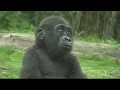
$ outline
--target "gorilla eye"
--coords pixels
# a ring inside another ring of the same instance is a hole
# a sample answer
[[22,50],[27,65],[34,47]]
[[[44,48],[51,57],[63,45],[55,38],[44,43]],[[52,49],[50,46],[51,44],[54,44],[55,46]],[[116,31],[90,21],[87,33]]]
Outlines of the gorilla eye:
[[68,31],[65,33],[70,34],[72,34]]
[[62,32],[62,29],[58,29],[58,32]]
[[72,33],[69,29],[68,31],[67,29],[66,34],[71,35],[72,35]]

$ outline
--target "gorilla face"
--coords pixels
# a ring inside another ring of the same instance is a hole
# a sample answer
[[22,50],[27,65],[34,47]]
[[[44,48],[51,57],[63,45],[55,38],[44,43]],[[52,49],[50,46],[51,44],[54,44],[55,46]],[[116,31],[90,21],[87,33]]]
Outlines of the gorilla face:
[[64,55],[71,51],[73,42],[72,32],[70,24],[63,18],[59,17],[51,17],[49,18],[48,18],[44,20],[40,23],[39,28],[37,34],[37,39],[40,44],[38,45],[43,45],[41,46],[45,48],[44,49],[48,52],[49,56],[51,54],[52,56],[61,55],[61,57],[64,53]]
[[61,49],[70,51],[72,48],[72,41],[73,43],[72,36],[72,31],[70,26],[63,24],[59,24],[57,25],[56,25],[54,29],[55,33],[54,32],[55,36],[56,38],[57,36],[58,42],[58,47]]

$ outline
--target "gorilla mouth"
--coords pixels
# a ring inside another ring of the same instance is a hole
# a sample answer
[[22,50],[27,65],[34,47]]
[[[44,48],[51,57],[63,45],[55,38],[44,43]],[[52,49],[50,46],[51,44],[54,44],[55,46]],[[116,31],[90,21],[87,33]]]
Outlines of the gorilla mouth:
[[62,45],[63,48],[69,48],[69,49],[73,47],[70,45]]

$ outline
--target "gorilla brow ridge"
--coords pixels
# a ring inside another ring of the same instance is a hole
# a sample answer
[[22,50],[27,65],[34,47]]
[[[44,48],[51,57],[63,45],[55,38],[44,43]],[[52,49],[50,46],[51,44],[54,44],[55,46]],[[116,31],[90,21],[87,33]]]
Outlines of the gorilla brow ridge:
[[70,28],[72,28],[68,25],[63,24],[59,24],[55,26],[55,29],[60,26],[64,26]]

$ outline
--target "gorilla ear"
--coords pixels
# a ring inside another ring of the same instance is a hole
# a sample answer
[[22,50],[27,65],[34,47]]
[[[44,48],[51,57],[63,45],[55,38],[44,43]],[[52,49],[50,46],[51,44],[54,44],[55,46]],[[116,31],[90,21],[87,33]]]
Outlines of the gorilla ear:
[[38,31],[37,38],[42,39],[40,40],[44,39],[45,33],[45,31],[41,28],[39,28]]

